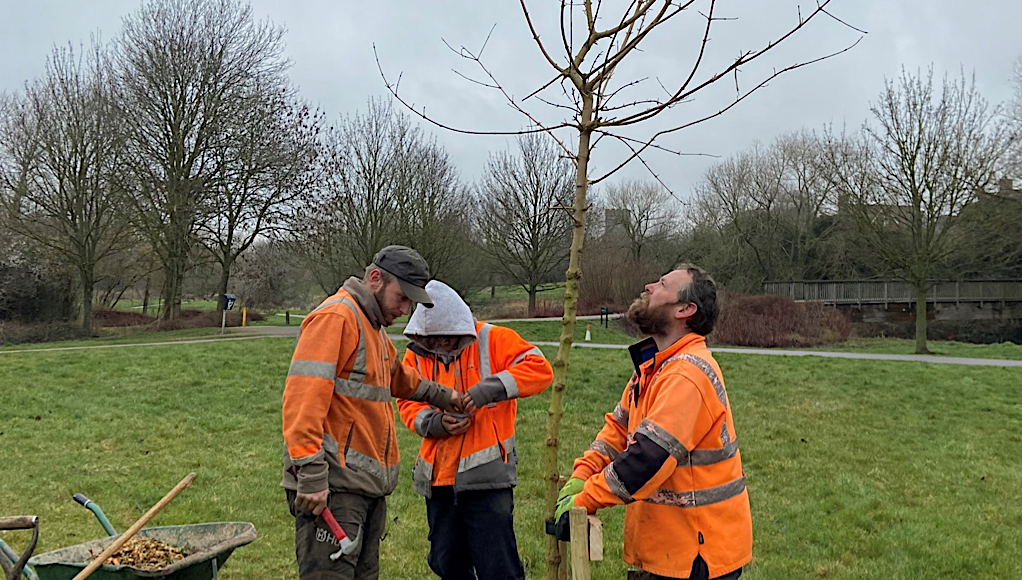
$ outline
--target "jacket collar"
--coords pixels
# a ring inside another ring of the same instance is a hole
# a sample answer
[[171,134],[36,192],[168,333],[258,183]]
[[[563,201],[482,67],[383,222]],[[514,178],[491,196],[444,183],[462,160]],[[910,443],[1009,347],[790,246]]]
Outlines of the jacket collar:
[[648,373],[655,372],[668,359],[682,351],[699,344],[705,345],[705,337],[690,331],[663,351],[658,351],[654,338],[647,338],[628,347],[637,376],[641,376],[644,370]]
[[384,320],[381,309],[374,295],[364,284],[359,278],[351,277],[343,284],[342,289],[351,294],[375,330],[379,330],[384,324]]

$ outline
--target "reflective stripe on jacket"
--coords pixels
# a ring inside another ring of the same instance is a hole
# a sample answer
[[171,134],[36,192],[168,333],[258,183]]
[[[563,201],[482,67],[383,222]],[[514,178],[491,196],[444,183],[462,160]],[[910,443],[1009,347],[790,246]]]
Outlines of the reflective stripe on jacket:
[[718,365],[708,350],[703,337],[691,333],[638,367],[613,412],[606,415],[606,424],[588,451],[575,461],[573,476],[588,480],[574,502],[591,512],[611,505],[626,504],[624,560],[650,573],[672,577],[687,577],[698,554],[706,561],[711,578],[724,575],[746,565],[752,558],[752,530],[751,513],[730,405]]
[[284,449],[282,486],[303,493],[312,493],[328,489],[378,497],[390,494],[397,485],[399,465],[394,416],[390,401],[393,396],[420,399],[434,384],[425,380],[413,369],[401,364],[385,329],[373,323],[360,306],[360,301],[376,300],[354,277],[304,319],[283,392],[283,421]]
[[517,452],[515,442],[515,426],[517,399],[541,393],[550,385],[553,377],[552,368],[539,349],[523,339],[513,329],[477,322],[477,340],[463,349],[455,360],[446,365],[435,356],[411,345],[405,354],[405,363],[416,368],[423,376],[463,392],[477,385],[472,394],[484,398],[467,432],[459,436],[430,435],[430,425],[439,420],[440,412],[427,404],[404,400],[398,401],[401,420],[413,431],[423,437],[413,474],[413,483],[416,493],[431,498],[432,486],[454,486],[454,491],[509,488],[517,484]]

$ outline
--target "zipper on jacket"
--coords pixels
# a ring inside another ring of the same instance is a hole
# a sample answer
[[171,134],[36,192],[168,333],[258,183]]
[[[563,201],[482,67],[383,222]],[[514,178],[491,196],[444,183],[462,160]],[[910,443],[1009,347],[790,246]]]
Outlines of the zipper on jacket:
[[383,462],[384,480],[385,488],[389,488],[390,484],[389,479],[389,471],[388,467],[389,451],[391,444],[391,440],[392,428],[388,422],[387,437]]
[[350,446],[353,436],[354,427],[355,423],[353,421],[349,428],[349,430],[341,456],[344,458],[345,467],[352,469],[347,463],[346,456]]
[[502,459],[505,464],[508,463],[508,455],[506,450],[500,438],[496,423],[492,421],[496,442]]

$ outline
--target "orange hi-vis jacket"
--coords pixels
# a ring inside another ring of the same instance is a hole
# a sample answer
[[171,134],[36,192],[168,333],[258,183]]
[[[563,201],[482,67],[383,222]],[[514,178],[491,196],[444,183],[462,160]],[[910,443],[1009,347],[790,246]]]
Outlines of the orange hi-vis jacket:
[[476,322],[477,339],[463,349],[455,359],[446,362],[412,342],[405,354],[405,364],[415,367],[423,376],[471,395],[478,407],[468,431],[458,436],[449,436],[440,423],[442,413],[428,404],[406,400],[397,401],[401,419],[412,431],[423,437],[413,474],[413,487],[421,496],[431,497],[433,486],[454,486],[454,491],[511,488],[517,484],[517,454],[515,442],[515,424],[518,398],[531,396],[542,392],[550,385],[553,375],[551,366],[539,349],[508,328]]
[[[735,571],[752,560],[752,525],[750,508],[731,409],[719,368],[701,336],[690,332],[661,353],[650,338],[630,348],[637,369],[613,412],[606,415],[606,423],[589,449],[575,462],[573,476],[588,480],[574,502],[592,512],[608,506],[626,503],[624,561],[648,572],[669,577],[688,578],[697,554],[705,560],[711,578]],[[644,353],[655,354],[649,361]]]
[[281,486],[302,493],[314,493],[327,489],[377,497],[388,495],[395,489],[398,479],[399,464],[392,396],[426,400],[443,407],[449,407],[453,391],[422,378],[415,370],[400,363],[394,347],[382,326],[383,317],[375,298],[357,278],[352,278],[303,320],[284,388],[283,399],[284,471]]

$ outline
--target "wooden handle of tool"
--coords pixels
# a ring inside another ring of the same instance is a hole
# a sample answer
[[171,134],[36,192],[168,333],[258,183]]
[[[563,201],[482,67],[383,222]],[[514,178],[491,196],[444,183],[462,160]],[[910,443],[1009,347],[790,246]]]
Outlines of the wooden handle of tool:
[[37,516],[16,516],[14,517],[0,517],[0,530],[25,530],[34,528],[38,522]]
[[83,580],[88,577],[97,569],[114,553],[118,550],[185,488],[192,483],[196,476],[194,472],[187,476],[154,506],[137,521],[127,531],[122,534],[83,570],[71,580]]

